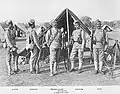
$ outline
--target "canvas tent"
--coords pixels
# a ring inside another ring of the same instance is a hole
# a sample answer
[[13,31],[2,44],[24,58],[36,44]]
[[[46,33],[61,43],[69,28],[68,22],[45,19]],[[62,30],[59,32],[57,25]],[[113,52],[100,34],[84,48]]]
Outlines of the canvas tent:
[[108,32],[112,32],[113,30],[113,28],[109,27],[111,26],[105,25],[101,28],[104,30],[105,28],[107,31]]
[[[91,32],[84,24],[72,11],[67,8],[66,9],[62,11],[60,15],[58,15],[58,17],[53,21],[56,21],[58,25],[59,30],[60,28],[64,28],[64,31],[67,31],[66,37],[66,41],[69,41],[71,36],[74,29],[74,25],[73,24],[75,20],[78,20],[82,29],[89,35],[91,35]],[[68,49],[68,57],[70,54],[70,49]],[[50,26],[46,31],[50,29],[52,27]]]
[[28,32],[27,28],[25,28],[24,24],[20,23],[17,23],[16,25],[20,30],[23,34],[25,37],[26,35],[27,31]]
[[75,29],[74,28],[73,24],[74,20],[78,20],[80,24],[82,29],[88,33],[89,36],[91,33],[90,31],[83,23],[71,10],[67,9],[63,10],[65,11],[61,11],[63,12],[54,20],[57,21],[58,24],[58,28],[64,27],[62,28],[66,29],[64,30],[68,32],[68,37],[73,33],[71,32]]

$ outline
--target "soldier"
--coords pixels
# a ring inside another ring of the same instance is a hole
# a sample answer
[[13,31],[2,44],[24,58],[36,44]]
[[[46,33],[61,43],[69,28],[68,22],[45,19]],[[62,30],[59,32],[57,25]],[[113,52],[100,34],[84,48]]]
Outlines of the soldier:
[[45,57],[45,54],[43,53],[47,53],[45,49],[46,49],[46,47],[48,46],[44,45],[45,41],[45,28],[46,27],[43,26],[39,27],[36,31],[39,41],[39,43],[43,45],[40,53],[39,52],[40,56],[40,62],[44,62],[43,61]]
[[73,31],[72,36],[73,42],[73,46],[70,56],[71,63],[71,67],[70,72],[74,71],[75,69],[74,68],[74,64],[75,60],[74,60],[77,53],[78,51],[79,64],[78,73],[81,73],[81,69],[83,61],[83,54],[85,43],[85,35],[84,31],[80,28],[80,24],[79,21],[76,21],[74,24],[74,25],[76,29],[76,30]]
[[62,45],[61,44],[62,37],[62,33],[60,29],[57,28],[57,23],[55,20],[52,24],[52,28],[46,33],[46,41],[49,48],[50,46],[50,76],[53,76],[58,73],[57,68],[58,63],[60,55],[60,50]]
[[[100,74],[104,74],[104,72],[102,70],[103,63],[104,57],[104,50],[106,50],[107,46],[107,40],[108,42],[107,38],[108,40],[106,33],[107,32],[104,32],[101,28],[101,21],[97,20],[96,23],[96,28],[95,32],[93,36],[93,50],[94,60],[95,70],[95,74],[102,73]],[[98,62],[99,64],[99,69],[98,66]]]
[[31,56],[30,57],[30,63],[29,61],[30,65],[30,72],[31,74],[35,73],[39,73],[39,62],[37,62],[39,54],[39,52],[41,49],[41,47],[40,47],[37,34],[35,30],[35,21],[32,19],[30,19],[29,23],[28,21],[29,28],[29,32],[27,41],[27,45],[26,43],[27,47],[25,48],[30,49]]
[[[18,72],[19,71],[18,67],[17,56],[17,49],[16,45],[15,36],[13,28],[15,28],[13,26],[13,22],[11,21],[7,21],[6,23],[8,26],[8,30],[7,28],[5,36],[7,45],[7,51],[6,62],[8,69],[8,75],[10,75],[14,73],[14,72]],[[11,62],[13,60],[14,65],[15,63],[15,68],[13,73],[11,66]]]

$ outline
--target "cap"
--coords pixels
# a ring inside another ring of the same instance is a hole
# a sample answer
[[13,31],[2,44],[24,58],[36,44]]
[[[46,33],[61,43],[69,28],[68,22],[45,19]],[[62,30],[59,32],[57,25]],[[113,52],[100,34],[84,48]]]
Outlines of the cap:
[[58,23],[56,22],[58,21],[54,21],[50,23],[52,26]]
[[35,24],[35,20],[33,19],[31,19],[27,22],[30,24]]
[[13,24],[12,20],[7,20],[6,23],[7,25],[11,25],[9,24],[13,25]]
[[74,26],[76,23],[80,25],[79,20],[77,20],[74,22]]
[[101,24],[101,22],[98,18],[96,21],[96,24]]

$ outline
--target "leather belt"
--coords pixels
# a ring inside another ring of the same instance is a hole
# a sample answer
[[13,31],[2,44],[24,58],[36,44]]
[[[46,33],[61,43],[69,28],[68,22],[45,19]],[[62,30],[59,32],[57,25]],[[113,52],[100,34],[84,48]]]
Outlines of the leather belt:
[[95,42],[101,43],[101,41],[97,41]]
[[75,42],[79,42],[77,43],[81,44],[83,43],[79,41],[73,41]]

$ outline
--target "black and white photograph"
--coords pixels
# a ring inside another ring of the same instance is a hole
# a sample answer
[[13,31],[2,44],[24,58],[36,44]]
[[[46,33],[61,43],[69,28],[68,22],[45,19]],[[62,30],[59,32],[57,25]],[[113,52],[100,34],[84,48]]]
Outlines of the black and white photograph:
[[90,93],[90,87],[92,91],[97,91],[101,94],[105,89],[107,93],[111,94],[113,89],[115,94],[120,94],[119,88],[120,84],[120,0],[0,0],[0,91],[5,87],[10,88],[14,91],[20,91],[19,87],[23,87],[23,89],[30,86],[29,90],[37,91],[41,90],[42,94],[78,94],[82,91],[89,90],[88,93]]

